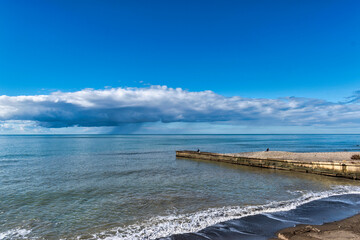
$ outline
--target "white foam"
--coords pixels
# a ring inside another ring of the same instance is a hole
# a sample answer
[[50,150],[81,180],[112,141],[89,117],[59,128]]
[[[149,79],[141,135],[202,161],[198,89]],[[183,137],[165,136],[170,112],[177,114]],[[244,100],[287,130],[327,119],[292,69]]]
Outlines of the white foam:
[[268,213],[280,211],[287,211],[309,202],[332,196],[347,194],[360,194],[360,186],[337,186],[328,191],[318,192],[309,192],[305,193],[299,198],[291,200],[278,202],[271,202],[267,204],[258,206],[231,206],[219,208],[213,208],[189,214],[185,214],[154,217],[146,221],[128,226],[120,227],[94,235],[94,239],[117,240],[146,240],[169,236],[174,234],[178,234],[190,232],[196,232],[206,227],[222,222],[247,216],[263,213]]
[[12,229],[5,232],[1,232],[0,235],[0,240],[11,239],[27,239],[26,236],[32,231],[30,230],[19,228],[15,228],[17,229]]

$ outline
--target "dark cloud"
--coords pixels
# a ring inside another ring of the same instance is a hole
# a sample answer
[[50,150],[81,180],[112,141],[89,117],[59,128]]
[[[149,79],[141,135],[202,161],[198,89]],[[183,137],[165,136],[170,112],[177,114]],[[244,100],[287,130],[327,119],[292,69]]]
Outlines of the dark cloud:
[[140,123],[153,122],[205,122],[230,121],[246,125],[278,125],[297,126],[320,125],[349,124],[360,124],[360,106],[356,104],[359,100],[360,92],[356,92],[351,101],[344,103],[333,103],[318,99],[300,98],[293,97],[274,99],[244,98],[238,96],[228,97],[216,94],[211,91],[193,92],[161,86],[154,86],[149,88],[117,88],[101,90],[86,89],[76,92],[55,92],[49,95],[21,96],[0,96],[0,120],[20,120],[35,121],[40,126],[48,128],[56,128],[76,126],[85,127],[94,127],[113,126],[115,130]]

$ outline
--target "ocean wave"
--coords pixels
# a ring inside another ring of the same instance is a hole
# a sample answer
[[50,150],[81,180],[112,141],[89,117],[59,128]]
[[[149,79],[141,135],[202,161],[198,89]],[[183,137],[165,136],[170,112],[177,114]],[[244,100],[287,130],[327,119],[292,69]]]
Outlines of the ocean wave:
[[27,239],[26,235],[30,234],[31,230],[19,228],[15,228],[17,229],[12,229],[5,232],[0,232],[0,240],[11,239]]
[[[213,208],[193,213],[176,215],[160,216],[154,217],[146,221],[128,226],[119,227],[93,235],[93,239],[116,240],[147,240],[167,237],[174,234],[179,234],[198,231],[212,225],[230,220],[263,213],[269,213],[281,211],[288,211],[306,203],[317,200],[334,196],[349,194],[360,194],[360,186],[334,186],[331,190],[320,192],[304,192],[302,196],[298,198],[290,200],[277,202],[271,202],[264,205],[254,206],[230,206],[218,208]],[[80,235],[77,239],[81,239]]]

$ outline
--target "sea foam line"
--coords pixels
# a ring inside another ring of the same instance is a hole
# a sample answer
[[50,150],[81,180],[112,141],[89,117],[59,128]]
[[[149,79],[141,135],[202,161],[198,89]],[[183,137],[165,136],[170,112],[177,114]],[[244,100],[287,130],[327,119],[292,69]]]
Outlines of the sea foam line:
[[146,221],[128,226],[123,227],[119,227],[93,235],[93,239],[118,240],[147,240],[170,236],[170,235],[191,232],[196,232],[209,226],[222,222],[230,220],[263,213],[269,213],[281,211],[288,211],[306,203],[328,197],[347,194],[360,194],[360,186],[334,186],[331,190],[320,192],[310,192],[304,193],[300,198],[285,201],[273,202],[264,205],[254,206],[230,206],[219,208],[212,208],[194,213],[153,217]]
[[7,231],[3,232],[0,233],[0,240],[11,239],[24,239],[31,231],[31,230],[19,228],[14,228],[16,229],[11,229]]

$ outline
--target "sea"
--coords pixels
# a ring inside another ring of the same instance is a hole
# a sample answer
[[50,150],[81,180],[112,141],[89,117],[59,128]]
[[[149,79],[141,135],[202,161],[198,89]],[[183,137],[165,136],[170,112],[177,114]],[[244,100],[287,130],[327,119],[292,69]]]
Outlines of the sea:
[[0,135],[0,239],[92,239],[123,240],[152,239],[185,240],[269,239],[280,229],[300,224],[317,224],[344,219],[360,212],[360,185],[358,181],[310,174],[249,167],[206,161],[176,158],[175,150],[198,150],[212,152],[229,153],[270,150],[304,152],[349,151],[360,151],[360,135]]

